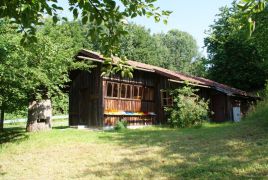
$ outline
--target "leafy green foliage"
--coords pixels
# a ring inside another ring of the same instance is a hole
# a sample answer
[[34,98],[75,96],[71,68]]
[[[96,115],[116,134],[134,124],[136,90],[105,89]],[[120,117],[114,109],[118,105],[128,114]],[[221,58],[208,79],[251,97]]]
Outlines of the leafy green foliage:
[[128,65],[126,57],[123,56],[122,58],[116,58],[117,63],[114,63],[114,60],[110,58],[106,58],[103,64],[102,72],[101,76],[108,76],[114,74],[120,73],[121,75],[121,77],[133,78],[133,73],[132,75],[133,69],[134,68]]
[[168,50],[163,44],[161,39],[155,36],[151,35],[150,30],[146,29],[145,27],[133,24],[129,24],[126,28],[128,32],[128,34],[121,38],[120,41],[120,55],[122,55],[128,57],[129,59],[149,64],[160,66],[165,66],[166,58],[164,58],[168,56]]
[[265,96],[268,100],[268,81],[266,81],[264,90],[265,92]]
[[207,77],[208,75],[208,62],[207,58],[199,56],[190,64],[188,75],[189,74],[194,76],[203,77]]
[[171,107],[166,107],[165,109],[169,114],[168,123],[173,127],[179,127],[183,128],[188,127],[200,127],[205,120],[208,120],[209,109],[208,105],[208,101],[206,101],[202,99],[197,95],[194,93],[198,90],[192,88],[188,86],[181,87],[183,88],[173,90],[169,93],[172,95],[173,99],[173,106]]
[[[172,30],[165,34],[164,33],[151,35],[151,31],[144,27],[133,24],[129,24],[127,27],[128,34],[121,38],[120,45],[120,54],[125,56],[132,60],[154,65],[190,74],[199,75],[205,75],[205,71],[204,64],[202,58],[198,52],[198,48],[196,42],[192,36],[186,32],[182,32],[178,30]],[[198,73],[199,70],[204,72]],[[198,70],[194,69],[197,68]]]
[[68,114],[68,107],[69,103],[68,96],[67,94],[63,94],[60,96],[55,96],[51,98],[52,100],[52,106],[53,110],[52,114],[55,115],[64,115]]
[[[1,87],[0,101],[5,108],[6,112],[13,112],[18,109],[25,109],[29,101],[37,99],[48,98],[64,95],[62,90],[66,88],[66,85],[69,81],[69,71],[73,69],[87,69],[92,66],[87,62],[75,62],[72,57],[77,49],[72,38],[68,33],[72,31],[66,29],[61,33],[57,33],[57,36],[52,37],[54,26],[47,27],[50,25],[44,27],[37,32],[38,42],[30,46],[20,46],[20,41],[21,35],[16,33],[10,26],[13,26],[6,22],[1,22],[0,45],[1,60],[0,67],[1,71],[0,78]],[[65,28],[69,26],[61,26]]]
[[118,131],[121,130],[128,128],[127,127],[127,121],[125,120],[120,120],[122,121],[117,121],[117,122],[114,127],[114,129]]
[[[263,20],[256,26],[256,36],[254,32],[250,38],[245,35],[247,31],[243,25],[247,19],[234,3],[232,8],[225,7],[220,9],[219,17],[210,28],[209,35],[205,40],[205,45],[209,54],[208,59],[209,68],[208,73],[210,78],[222,83],[228,84],[234,87],[250,91],[262,88],[268,74],[268,59],[266,53],[268,49],[266,44],[263,40],[265,32],[268,32],[267,21]],[[256,14],[259,18],[266,16],[263,14]]]
[[185,72],[185,73],[189,72],[189,68],[191,63],[194,59],[194,58],[198,56],[198,47],[196,41],[189,33],[177,30],[171,30],[165,34],[159,35],[162,40],[163,44],[167,47],[168,51],[168,56],[166,57],[166,61],[170,62],[169,63],[167,68],[170,69],[176,70],[181,72]]
[[[91,25],[88,29],[89,36],[94,40],[98,40],[102,48],[101,50],[103,54],[110,55],[116,52],[119,38],[120,36],[125,34],[126,32],[123,27],[123,23],[126,18],[133,18],[137,16],[141,16],[154,17],[155,21],[158,22],[163,18],[166,23],[166,19],[171,12],[169,11],[162,11],[157,7],[154,6],[155,0],[138,0],[134,1],[124,0],[117,1],[113,0],[88,0],[84,1],[76,0],[68,0],[69,9],[73,14],[74,19],[81,17],[83,25],[91,21]],[[27,44],[30,42],[36,42],[36,29],[38,25],[42,25],[44,24],[43,20],[45,15],[52,16],[53,22],[56,23],[60,20],[59,13],[63,8],[59,6],[57,0],[46,0],[38,1],[32,0],[14,1],[4,0],[0,2],[0,18],[10,18],[14,24],[18,25],[19,32],[23,33],[21,44]],[[120,3],[122,7],[118,7]]]
[[254,15],[259,13],[265,10],[265,8],[267,4],[268,0],[240,0],[237,5],[240,10],[243,11],[243,14],[247,19],[248,20],[244,25],[248,26],[248,35],[250,35],[250,37],[255,29],[255,20]]

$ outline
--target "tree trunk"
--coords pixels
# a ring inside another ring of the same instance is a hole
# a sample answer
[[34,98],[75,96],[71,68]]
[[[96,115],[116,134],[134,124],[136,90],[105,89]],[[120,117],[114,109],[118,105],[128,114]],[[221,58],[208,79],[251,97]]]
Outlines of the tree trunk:
[[3,131],[4,125],[4,108],[2,107],[0,107],[0,131]]
[[34,132],[51,129],[52,125],[51,126],[52,114],[52,110],[51,101],[50,99],[46,99],[46,100],[35,101],[31,101],[29,104],[28,111],[28,117],[26,131],[30,132]]

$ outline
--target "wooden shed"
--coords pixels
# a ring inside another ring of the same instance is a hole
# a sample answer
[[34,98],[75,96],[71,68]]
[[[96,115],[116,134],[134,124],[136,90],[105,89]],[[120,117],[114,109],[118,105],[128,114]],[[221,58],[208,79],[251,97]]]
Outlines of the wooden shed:
[[198,77],[194,77],[159,67],[133,61],[128,61],[128,64],[134,68],[133,79],[123,78],[119,75],[114,75],[107,77],[101,77],[101,69],[103,65],[104,59],[100,54],[87,50],[82,50],[77,54],[76,58],[80,60],[86,60],[93,61],[96,66],[91,72],[77,70],[70,73],[71,81],[69,95],[69,126],[76,126],[81,125],[93,127],[113,126],[119,120],[127,120],[129,125],[141,125],[164,124],[168,121],[163,107],[172,105],[172,99],[166,89],[174,89],[182,86],[187,82],[199,89],[199,95],[204,98],[210,100],[210,107],[213,112],[212,121],[219,122],[230,120],[237,120],[235,116],[239,113],[239,116],[246,112],[250,104],[256,100],[256,98],[243,91],[206,79]]

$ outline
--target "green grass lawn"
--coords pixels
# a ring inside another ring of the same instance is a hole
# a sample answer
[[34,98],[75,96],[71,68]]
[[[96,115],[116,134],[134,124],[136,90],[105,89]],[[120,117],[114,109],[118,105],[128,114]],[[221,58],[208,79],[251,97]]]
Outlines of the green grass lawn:
[[23,128],[20,125],[7,127],[4,133],[0,134],[0,179],[70,179],[72,178],[83,179],[185,179],[189,178],[208,179],[238,179],[253,178],[268,179],[268,110],[267,106],[260,109],[243,122],[237,124],[233,123],[215,124],[205,124],[202,128],[198,129],[191,128],[185,129],[175,129],[156,127],[150,127],[142,129],[121,131],[123,132],[79,130],[69,128],[62,123],[57,125],[52,131],[37,133],[25,133]]

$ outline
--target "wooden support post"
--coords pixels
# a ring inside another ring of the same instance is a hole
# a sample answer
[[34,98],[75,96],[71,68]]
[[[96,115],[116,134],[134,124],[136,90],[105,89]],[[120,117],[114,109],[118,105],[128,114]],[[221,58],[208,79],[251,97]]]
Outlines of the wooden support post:
[[227,96],[226,100],[227,98],[227,120],[232,121],[233,121],[232,112],[233,111],[232,108],[232,101],[231,97],[227,95],[226,98]]
[[4,109],[2,105],[0,108],[0,131],[3,131],[4,125]]

